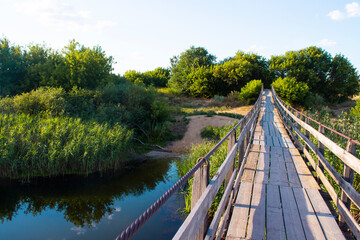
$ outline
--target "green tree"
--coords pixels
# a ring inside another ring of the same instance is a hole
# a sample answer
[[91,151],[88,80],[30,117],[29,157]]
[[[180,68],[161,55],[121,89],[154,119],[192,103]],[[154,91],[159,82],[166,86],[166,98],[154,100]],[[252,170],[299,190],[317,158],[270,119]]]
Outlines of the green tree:
[[189,95],[190,93],[189,89],[191,85],[191,81],[188,77],[189,74],[197,68],[204,66],[205,67],[213,65],[216,59],[214,55],[209,54],[205,48],[201,47],[196,47],[192,46],[192,47],[179,55],[181,56],[175,56],[170,59],[171,65],[171,77],[169,81],[169,87],[173,89],[174,91],[182,94]]
[[213,75],[213,67],[208,67],[202,66],[197,68],[187,75],[190,83],[189,90],[189,95],[196,97],[205,97],[209,98],[214,96],[214,95],[218,93],[218,88],[219,84],[216,79]]
[[277,94],[285,101],[293,105],[303,104],[305,100],[305,99],[309,92],[309,88],[306,83],[302,82],[298,82],[295,77],[290,77],[282,78],[280,77],[273,82],[273,86]]
[[246,102],[250,104],[255,103],[257,99],[258,98],[262,87],[262,83],[261,80],[253,80],[249,82],[242,88],[241,87],[241,91],[239,94],[239,100]]
[[270,87],[271,81],[272,81],[270,72],[268,68],[268,62],[265,58],[260,56],[253,53],[246,53],[239,51],[234,57],[226,59],[222,63],[215,66],[214,71],[214,76],[219,79],[223,80],[224,82],[221,89],[222,95],[226,95],[232,91],[239,91],[243,87],[249,82],[254,79],[261,79],[265,83],[266,87]]
[[20,46],[12,46],[9,40],[5,38],[0,39],[0,95],[4,96],[7,95],[12,95],[17,93],[19,86],[23,80],[26,72],[26,65],[25,65],[23,53]]
[[282,77],[280,78],[288,77],[292,78],[293,76],[298,82],[302,82],[307,84],[311,92],[318,93],[323,96],[327,96],[326,95],[325,87],[327,79],[331,64],[331,56],[328,52],[318,47],[312,46],[305,49],[302,49],[298,51],[290,51],[285,53],[285,56],[272,56],[270,60],[270,70],[274,73],[275,77]]
[[359,76],[356,70],[347,58],[342,55],[338,54],[332,59],[328,80],[327,78],[325,91],[328,98],[332,102],[346,99],[349,97],[351,97],[359,92]]
[[91,49],[80,44],[74,40],[71,40],[69,45],[64,48],[63,53],[65,56],[65,66],[67,83],[63,87],[66,89],[70,89],[75,86],[85,88],[93,89],[97,87],[102,84],[109,77],[112,70],[113,59],[111,56],[107,57],[105,53],[100,46],[96,46]]

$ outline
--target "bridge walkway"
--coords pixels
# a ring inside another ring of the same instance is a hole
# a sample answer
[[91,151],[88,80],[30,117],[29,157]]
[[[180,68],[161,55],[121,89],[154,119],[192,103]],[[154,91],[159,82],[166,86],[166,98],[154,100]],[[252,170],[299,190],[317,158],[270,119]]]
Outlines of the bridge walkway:
[[273,102],[271,90],[265,90],[262,101],[262,105],[253,140],[251,150],[248,156],[237,197],[229,225],[226,238],[230,240],[235,239],[345,239],[336,221],[319,192],[320,188],[299,152],[292,142],[284,127]]

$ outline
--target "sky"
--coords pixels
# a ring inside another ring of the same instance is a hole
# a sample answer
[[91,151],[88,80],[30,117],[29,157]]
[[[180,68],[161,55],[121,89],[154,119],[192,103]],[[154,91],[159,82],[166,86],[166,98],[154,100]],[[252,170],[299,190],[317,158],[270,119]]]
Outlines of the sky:
[[360,71],[360,1],[328,0],[251,0],[217,0],[95,0],[0,0],[0,38],[6,38],[16,45],[26,46],[31,43],[38,44],[45,43],[47,47],[60,50],[73,39],[86,47],[101,46],[108,56],[112,56],[115,60],[114,73],[124,74],[128,69],[142,72],[152,70],[158,67],[170,67],[170,57],[178,55],[193,46],[206,48],[208,52],[216,56],[218,61],[235,55],[236,51],[254,52],[269,59],[273,55],[282,55],[287,51],[298,50],[311,46],[320,46],[332,55],[343,54]]

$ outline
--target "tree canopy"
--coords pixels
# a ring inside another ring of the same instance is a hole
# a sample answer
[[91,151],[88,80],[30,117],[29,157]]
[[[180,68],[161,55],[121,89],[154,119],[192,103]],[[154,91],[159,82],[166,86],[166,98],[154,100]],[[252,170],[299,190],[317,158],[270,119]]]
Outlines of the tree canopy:
[[44,45],[31,45],[25,48],[11,44],[8,39],[4,38],[0,40],[0,95],[14,95],[23,92],[27,92],[41,86],[62,87],[67,90],[77,87],[93,89],[103,84],[111,75],[113,60],[111,56],[107,56],[100,46],[96,46],[92,48],[86,47],[73,40],[60,52],[52,50]]
[[358,92],[359,86],[359,76],[350,62],[343,55],[336,55],[333,59],[330,54],[321,48],[313,46],[296,51],[290,51],[280,56],[272,56],[270,60],[270,69],[277,79],[279,77],[283,78],[287,77],[294,78],[299,82],[306,83],[309,88],[309,91],[315,94],[318,94],[329,101],[334,102],[351,96]]

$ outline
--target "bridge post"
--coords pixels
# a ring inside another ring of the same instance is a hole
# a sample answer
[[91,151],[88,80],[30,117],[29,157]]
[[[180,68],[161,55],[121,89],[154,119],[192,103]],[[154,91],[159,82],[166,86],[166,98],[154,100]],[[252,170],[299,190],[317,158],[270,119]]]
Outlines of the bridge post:
[[[321,154],[324,156],[324,146],[319,140],[318,144],[318,148]],[[321,125],[320,124],[318,130],[321,134],[325,134],[325,128]],[[319,159],[317,160],[318,166],[316,167],[320,168],[321,171],[324,172],[324,168]],[[320,181],[321,181],[319,176],[317,176],[317,182],[320,183]]]
[[[310,134],[308,130],[305,130],[305,137],[309,139],[310,141]],[[305,123],[309,125],[310,125],[310,122],[308,118],[306,116],[305,119]],[[305,148],[308,152],[309,151],[309,147],[305,144]]]
[[[238,167],[238,171],[240,168],[244,157],[245,151],[245,139],[244,141],[237,143],[240,144],[239,147],[239,154]],[[242,132],[243,128],[243,124],[244,126],[243,122],[240,126],[240,132]]]
[[[202,194],[205,190],[207,186],[209,183],[209,176],[210,178],[209,170],[210,166],[208,163],[204,163],[195,173],[194,175],[192,191],[191,208],[192,209],[193,209],[200,198]],[[197,240],[204,239],[207,229],[207,217],[205,217],[205,219],[203,223],[198,232],[194,238],[194,240]],[[200,158],[198,161],[201,160]]]
[[[343,176],[344,180],[348,182],[352,185],[353,184],[354,176],[354,170],[353,170],[345,164],[344,165]],[[351,201],[343,190],[342,189],[341,195],[341,199],[344,203],[346,207],[350,210],[351,202]],[[348,140],[347,146],[346,150],[350,153],[356,156],[356,145],[350,140]],[[343,218],[339,215],[339,220],[341,228],[342,227],[346,226],[345,219]]]
[[[230,134],[228,142],[228,148],[227,153],[229,156],[229,154],[231,150],[235,144],[236,140],[236,130],[234,130],[232,134]],[[226,173],[225,182],[225,187],[227,186],[231,178],[232,174],[234,170],[235,162],[235,158],[231,161],[233,162],[227,174]]]

